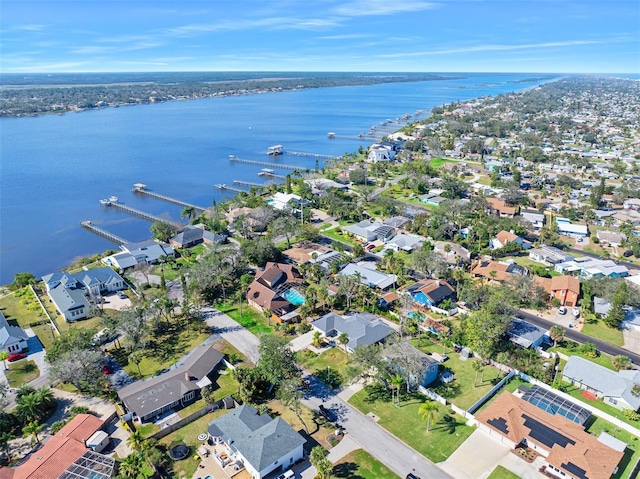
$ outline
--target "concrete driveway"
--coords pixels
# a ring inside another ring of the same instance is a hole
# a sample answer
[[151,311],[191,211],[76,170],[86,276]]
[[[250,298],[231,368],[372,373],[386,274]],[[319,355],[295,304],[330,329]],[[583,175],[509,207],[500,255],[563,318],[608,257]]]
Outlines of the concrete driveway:
[[483,431],[476,429],[467,440],[445,461],[437,465],[444,470],[457,479],[477,479],[486,478],[503,459],[510,454],[510,447],[500,443],[488,435]]
[[103,307],[105,309],[110,309],[118,311],[127,307],[131,306],[131,301],[128,297],[124,298],[120,298],[116,292],[113,292],[103,296],[104,300]]
[[294,352],[300,351],[308,347],[312,344],[314,331],[313,330],[291,340],[289,344],[291,348]]
[[344,401],[313,375],[306,376],[312,386],[302,402],[308,407],[316,411],[322,403],[337,415],[339,424],[343,427],[346,434],[354,441],[401,477],[405,477],[407,473],[414,471],[416,475],[422,478],[437,479],[448,479],[452,477],[432,463],[419,453],[378,425],[371,419],[361,413]]
[[252,363],[257,364],[259,357],[258,347],[259,341],[255,335],[247,330],[227,315],[213,308],[203,308],[203,313],[207,325],[213,329],[215,333],[219,335],[231,344],[249,359]]

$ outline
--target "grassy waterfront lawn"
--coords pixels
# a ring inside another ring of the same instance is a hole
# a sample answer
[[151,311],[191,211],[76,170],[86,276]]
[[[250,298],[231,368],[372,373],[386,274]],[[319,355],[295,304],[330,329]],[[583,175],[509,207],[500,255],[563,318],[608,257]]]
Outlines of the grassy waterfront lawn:
[[[443,368],[453,372],[455,377],[453,381],[447,384],[443,384],[438,380],[428,387],[455,405],[466,410],[488,392],[505,375],[497,369],[490,366],[484,366],[484,375],[478,373],[475,385],[476,373],[474,366],[474,360],[470,359],[462,361],[459,355],[452,350],[446,350],[446,354],[450,357],[441,365],[441,371]],[[421,340],[413,339],[411,344],[426,353],[443,353],[442,345],[426,340]]]
[[367,387],[350,398],[349,403],[365,414],[374,413],[379,419],[378,424],[408,444],[433,462],[437,463],[446,460],[473,432],[474,428],[466,425],[464,418],[450,413],[448,406],[435,403],[438,407],[429,432],[426,431],[426,421],[422,420],[418,412],[420,405],[427,399],[419,393],[403,396],[400,407],[391,403],[389,393],[380,398],[368,396],[372,387]]
[[40,376],[40,372],[35,362],[27,359],[23,359],[12,363],[8,363],[8,369],[4,372],[10,387],[14,388],[18,388],[24,384],[26,384]]
[[349,479],[401,479],[390,470],[383,464],[374,458],[364,450],[358,449],[345,456],[334,465],[333,473],[333,477]]

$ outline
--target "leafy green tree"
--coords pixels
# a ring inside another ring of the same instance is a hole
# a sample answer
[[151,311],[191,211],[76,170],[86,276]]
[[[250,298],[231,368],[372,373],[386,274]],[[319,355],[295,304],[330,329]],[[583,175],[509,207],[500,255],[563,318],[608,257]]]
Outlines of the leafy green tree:
[[5,372],[7,370],[7,366],[6,361],[8,359],[9,355],[8,351],[4,350],[0,351],[0,361],[4,362],[3,363],[4,368]]
[[338,342],[342,345],[346,352],[346,345],[347,345],[349,341],[349,337],[348,334],[343,332],[338,337]]
[[396,406],[400,407],[400,388],[404,382],[404,378],[400,374],[396,373],[389,377],[389,382],[391,386],[392,392],[392,400],[393,402],[394,391],[396,398]]
[[628,357],[624,355],[618,355],[612,358],[612,364],[616,370],[629,369],[631,366],[630,362]]
[[55,338],[51,346],[46,350],[46,360],[51,364],[55,362],[63,355],[70,352],[83,349],[88,349],[92,348],[92,342],[96,332],[94,329],[72,328],[63,332]]
[[144,437],[140,431],[135,431],[133,432],[132,432],[127,440],[127,444],[134,450],[137,451],[141,451],[144,440]]
[[558,342],[561,342],[564,338],[564,329],[559,325],[554,325],[549,329],[550,337],[554,343],[554,347],[556,347]]
[[165,222],[157,221],[151,224],[150,230],[154,238],[160,241],[164,242],[168,242],[170,238],[174,236],[176,232],[173,226]]
[[279,385],[285,381],[295,379],[301,377],[302,371],[296,360],[295,354],[290,347],[287,339],[278,336],[265,335],[261,336],[258,348],[260,356],[257,367],[264,379],[274,385]]
[[384,381],[386,377],[386,363],[382,356],[382,352],[380,348],[377,344],[358,346],[351,355],[346,373],[351,382],[355,383],[361,380],[367,383],[373,380],[380,382]]
[[333,464],[328,458],[324,458],[316,464],[316,468],[319,474],[322,479],[330,479],[333,471]]
[[625,316],[625,312],[624,307],[626,306],[629,295],[626,282],[621,282],[613,296],[611,307],[607,315],[605,316],[604,321],[606,325],[612,328],[619,328],[624,320]]
[[23,272],[14,274],[14,280],[11,286],[16,289],[20,289],[26,286],[31,285],[35,285],[37,281],[36,277],[32,273],[26,272]]
[[46,426],[36,421],[32,421],[23,427],[23,435],[26,437],[33,434],[33,440],[37,443],[41,442],[37,434]]
[[128,359],[129,361],[137,366],[139,377],[143,376],[141,375],[140,364],[143,358],[143,353],[141,350],[137,350],[128,355]]
[[302,409],[302,405],[301,401],[303,396],[302,387],[302,379],[298,377],[294,377],[294,378],[286,380],[280,383],[277,394],[278,399],[283,403],[283,405],[291,410],[302,424],[307,434],[309,434],[308,426],[301,416]]
[[182,219],[187,218],[191,221],[196,217],[197,212],[195,208],[191,206],[186,206],[181,212],[180,216]]

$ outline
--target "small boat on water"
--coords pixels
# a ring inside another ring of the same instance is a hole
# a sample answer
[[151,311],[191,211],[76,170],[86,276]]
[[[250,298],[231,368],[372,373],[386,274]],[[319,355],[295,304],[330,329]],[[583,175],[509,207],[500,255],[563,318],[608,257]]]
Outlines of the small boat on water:
[[328,132],[328,135],[327,135],[329,139],[331,139],[335,138],[335,133],[333,132]]

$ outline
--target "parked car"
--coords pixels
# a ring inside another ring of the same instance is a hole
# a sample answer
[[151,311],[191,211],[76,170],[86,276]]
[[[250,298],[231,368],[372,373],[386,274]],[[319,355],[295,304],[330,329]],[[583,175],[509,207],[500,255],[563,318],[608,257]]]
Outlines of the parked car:
[[100,369],[101,369],[101,371],[104,375],[108,375],[112,373],[113,372],[111,367],[107,364],[103,364]]
[[295,476],[294,472],[290,469],[277,477],[277,479],[290,479],[294,477]]
[[329,421],[333,422],[336,420],[336,416],[333,411],[327,408],[322,404],[319,407],[320,414],[324,417]]
[[580,315],[580,309],[578,308],[573,308],[572,313],[575,318],[578,318]]
[[19,352],[18,353],[14,353],[9,355],[7,358],[8,361],[11,362],[17,361],[22,359],[26,357],[25,353]]
[[416,475],[412,473],[408,473],[410,474],[407,474],[406,479],[419,479],[421,478]]
[[117,294],[117,296],[121,299],[127,299],[128,297],[121,291],[120,290]]
[[565,315],[567,311],[566,307],[562,306],[558,309],[558,313],[561,315]]

